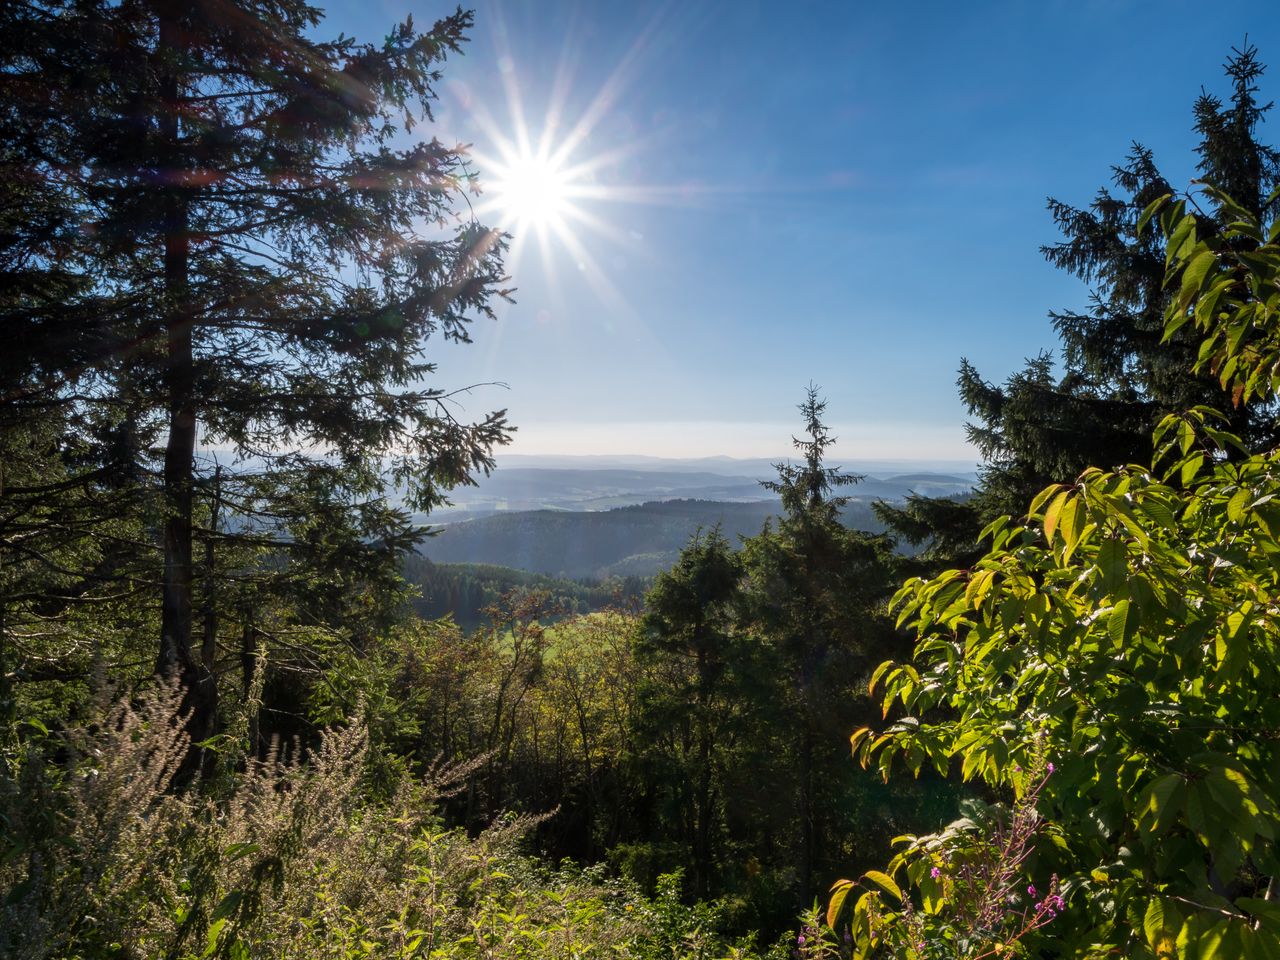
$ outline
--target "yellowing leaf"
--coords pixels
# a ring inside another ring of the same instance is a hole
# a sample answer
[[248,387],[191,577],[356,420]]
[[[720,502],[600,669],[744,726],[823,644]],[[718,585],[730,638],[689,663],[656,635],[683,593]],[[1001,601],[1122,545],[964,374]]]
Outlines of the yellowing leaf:
[[974,608],[980,607],[992,589],[994,577],[994,570],[982,570],[972,577],[966,590],[966,599],[969,605]]
[[1072,498],[1063,505],[1059,518],[1059,530],[1065,545],[1068,551],[1073,551],[1080,538],[1083,526],[1084,516],[1079,498]]
[[1163,902],[1158,898],[1150,901],[1144,915],[1143,928],[1149,944],[1153,946],[1168,932]]
[[889,876],[881,871],[871,870],[864,874],[863,879],[870,881],[892,895],[898,900],[902,900],[902,894],[900,889],[894,880]]
[[835,882],[832,887],[826,915],[826,922],[829,927],[834,927],[840,913],[849,894],[855,887],[852,881],[842,879]]
[[1047,543],[1052,544],[1054,533],[1058,525],[1060,512],[1070,493],[1064,490],[1055,496],[1045,513],[1044,522],[1044,532]]

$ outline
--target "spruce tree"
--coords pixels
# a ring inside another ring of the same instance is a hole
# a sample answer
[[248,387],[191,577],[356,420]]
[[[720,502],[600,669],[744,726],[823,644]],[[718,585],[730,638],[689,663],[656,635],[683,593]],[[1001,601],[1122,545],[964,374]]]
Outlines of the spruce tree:
[[[1044,358],[1033,361],[1001,390],[987,385],[967,362],[960,373],[961,395],[983,425],[971,428],[971,436],[990,463],[985,486],[994,506],[1011,507],[1006,491],[1022,502],[1046,483],[1071,479],[1086,466],[1148,461],[1150,429],[1166,414],[1203,404],[1231,411],[1232,429],[1254,447],[1269,447],[1276,442],[1275,408],[1238,406],[1212,375],[1190,375],[1200,341],[1184,329],[1165,342],[1163,318],[1170,294],[1165,285],[1165,243],[1157,230],[1136,231],[1138,219],[1151,201],[1175,191],[1156,165],[1152,151],[1136,142],[1124,164],[1113,168],[1114,192],[1103,187],[1085,210],[1051,198],[1048,208],[1064,240],[1041,249],[1048,261],[1093,286],[1088,309],[1051,313],[1061,344],[1065,374],[1055,383]],[[1258,102],[1258,81],[1264,71],[1254,46],[1234,49],[1223,67],[1232,87],[1228,103],[1203,91],[1193,106],[1200,178],[1226,192],[1266,225],[1273,219],[1266,198],[1280,181],[1280,153],[1258,140],[1258,127],[1272,104]],[[1219,231],[1235,218],[1230,212],[1211,208],[1202,222],[1206,230]]]
[[[501,411],[469,424],[459,419],[446,391],[428,382],[435,369],[422,350],[429,335],[466,342],[470,318],[489,315],[502,278],[502,237],[453,211],[470,178],[463,149],[416,135],[415,123],[428,119],[442,60],[460,52],[472,17],[460,11],[421,31],[407,18],[377,43],[319,39],[322,11],[299,0],[224,3],[211,0],[38,0],[5,6],[0,14],[3,158],[13,180],[6,195],[38,214],[19,241],[27,259],[5,273],[0,322],[17,340],[2,368],[5,392],[123,432],[141,481],[157,489],[161,621],[156,670],[178,673],[192,692],[198,727],[211,727],[215,693],[211,667],[193,648],[197,564],[194,541],[249,535],[258,546],[298,556],[314,545],[331,560],[405,547],[416,537],[406,510],[387,505],[386,482],[402,485],[406,509],[427,510],[452,486],[491,466],[491,450],[509,436]],[[229,451],[220,479],[221,528],[200,530],[213,474],[197,461],[199,446]]]
[[670,794],[665,803],[680,809],[675,820],[689,855],[693,884],[700,898],[708,897],[723,853],[724,786],[720,775],[735,726],[741,726],[741,689],[751,656],[733,629],[742,586],[742,563],[718,529],[694,534],[671,569],[659,574],[645,599],[646,610],[636,652],[641,663],[674,682],[647,684],[641,704],[641,724],[650,727],[645,762],[659,791]]
[[812,383],[798,408],[804,421],[804,435],[792,438],[802,462],[775,464],[779,479],[762,484],[780,495],[783,512],[778,522],[744,543],[743,562],[747,574],[743,629],[770,647],[777,667],[776,698],[781,738],[788,756],[785,781],[795,789],[795,823],[800,834],[794,839],[798,886],[803,895],[825,882],[818,874],[839,860],[837,823],[851,770],[845,762],[844,731],[858,720],[867,703],[861,692],[871,664],[892,649],[893,633],[881,610],[893,587],[887,539],[849,529],[841,522],[841,510],[851,498],[836,492],[862,479],[829,465],[829,452],[835,441],[824,420],[826,403]]
[[[1092,286],[1088,308],[1050,313],[1061,342],[1062,374],[1056,374],[1053,354],[1043,352],[999,386],[986,381],[968,360],[962,362],[958,380],[960,395],[975,421],[966,429],[985,461],[978,491],[970,502],[928,507],[918,501],[899,508],[880,506],[876,511],[895,533],[912,543],[932,543],[931,560],[962,565],[977,555],[966,544],[989,519],[1005,513],[1018,515],[1032,496],[1050,482],[1070,481],[1089,465],[1112,466],[1150,461],[1150,432],[1164,415],[1204,404],[1230,412],[1230,429],[1255,449],[1269,448],[1279,440],[1275,405],[1239,405],[1211,375],[1191,375],[1199,342],[1189,329],[1164,338],[1163,316],[1170,296],[1165,287],[1165,245],[1157,229],[1136,230],[1141,214],[1150,202],[1174,191],[1148,148],[1136,142],[1124,162],[1112,169],[1112,187],[1102,187],[1086,208],[1050,198],[1047,208],[1064,239],[1041,250],[1048,261]],[[1233,50],[1223,67],[1232,87],[1227,101],[1203,91],[1193,106],[1200,179],[1223,189],[1266,226],[1276,215],[1268,196],[1280,182],[1280,153],[1259,141],[1259,128],[1272,104],[1258,100],[1258,82],[1265,70],[1253,45]],[[1235,218],[1228,210],[1204,209],[1201,229],[1217,233]]]

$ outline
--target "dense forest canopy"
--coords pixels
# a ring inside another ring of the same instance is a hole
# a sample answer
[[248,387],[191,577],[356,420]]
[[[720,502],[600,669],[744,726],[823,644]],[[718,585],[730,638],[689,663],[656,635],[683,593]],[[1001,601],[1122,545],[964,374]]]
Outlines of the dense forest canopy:
[[[587,548],[581,563],[616,576],[590,584],[492,564],[438,565],[417,552],[429,533],[412,522],[493,464],[512,430],[502,411],[462,420],[426,351],[441,339],[462,342],[510,291],[503,260],[509,237],[473,218],[474,170],[466,148],[431,136],[436,91],[474,24],[461,10],[423,29],[407,18],[374,44],[329,35],[321,10],[297,0],[30,0],[0,10],[0,551],[0,955],[30,958],[762,958],[1217,957],[1280,959],[1280,752],[1276,411],[1280,390],[1280,155],[1260,142],[1262,62],[1247,44],[1227,58],[1228,98],[1203,93],[1194,108],[1201,179],[1181,192],[1139,145],[1087,208],[1050,204],[1064,239],[1044,255],[1097,288],[1088,311],[1054,314],[1065,353],[1061,377],[1045,357],[996,388],[965,363],[960,383],[987,466],[973,498],[881,504],[872,530],[857,478],[834,467],[826,399],[812,384],[801,399],[793,459],[777,463],[758,503],[731,503],[708,524],[697,500],[643,505],[572,521],[651,535],[615,564]],[[567,521],[538,516],[544,554]]]

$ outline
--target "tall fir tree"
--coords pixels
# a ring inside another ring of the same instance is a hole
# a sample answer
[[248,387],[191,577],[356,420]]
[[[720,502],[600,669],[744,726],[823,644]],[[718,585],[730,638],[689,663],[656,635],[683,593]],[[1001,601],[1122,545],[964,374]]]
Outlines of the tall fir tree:
[[779,479],[762,483],[781,497],[783,513],[779,521],[743,545],[747,575],[744,628],[772,648],[778,670],[781,735],[789,761],[783,779],[794,788],[797,831],[795,846],[798,889],[809,892],[823,881],[819,875],[839,861],[836,824],[843,796],[839,786],[851,776],[841,734],[856,721],[865,701],[859,691],[872,662],[892,649],[893,632],[882,613],[892,582],[887,539],[846,528],[841,521],[841,510],[851,498],[838,492],[862,479],[829,464],[829,451],[836,441],[825,423],[826,402],[812,384],[798,408],[804,421],[804,435],[792,438],[802,462],[776,464]]
[[[898,535],[913,543],[933,543],[932,560],[962,564],[976,556],[968,542],[989,519],[1005,513],[1019,515],[1032,495],[1049,483],[1071,480],[1090,464],[1106,467],[1150,460],[1150,431],[1164,415],[1202,404],[1229,411],[1231,429],[1255,449],[1270,448],[1280,439],[1275,405],[1238,405],[1212,375],[1191,375],[1200,341],[1186,328],[1165,339],[1162,319],[1168,303],[1164,241],[1157,230],[1136,231],[1140,216],[1150,202],[1174,191],[1149,149],[1135,142],[1124,163],[1113,168],[1113,188],[1102,188],[1085,209],[1050,198],[1047,208],[1064,239],[1041,249],[1048,261],[1092,286],[1088,308],[1050,313],[1062,345],[1060,376],[1051,353],[1040,354],[1000,386],[987,382],[967,360],[962,363],[958,381],[960,394],[974,420],[967,432],[985,461],[978,491],[969,503],[932,506],[917,501],[900,508],[881,508],[877,511]],[[1266,226],[1275,218],[1270,194],[1280,182],[1280,153],[1259,140],[1259,128],[1272,104],[1257,98],[1264,67],[1255,48],[1247,44],[1231,53],[1223,67],[1232,89],[1227,101],[1203,91],[1193,107],[1200,179],[1224,190]],[[1220,232],[1234,217],[1229,211],[1213,208],[1202,211],[1202,230]]]
[[[247,533],[260,548],[300,557],[309,548],[387,569],[379,558],[415,541],[408,511],[387,503],[387,480],[403,486],[405,508],[425,510],[440,502],[444,490],[491,466],[491,450],[509,437],[503,412],[469,423],[459,420],[446,391],[427,382],[436,369],[422,351],[429,335],[466,342],[469,319],[492,314],[490,302],[501,293],[503,237],[453,211],[470,178],[463,149],[413,135],[416,122],[428,119],[441,62],[460,51],[472,17],[460,11],[421,31],[407,18],[376,44],[318,39],[322,11],[301,1],[39,0],[1,8],[4,161],[10,175],[6,193],[37,214],[14,241],[27,259],[5,274],[0,320],[17,345],[1,367],[7,397],[122,433],[141,482],[156,490],[161,615],[155,668],[179,674],[192,693],[196,727],[210,730],[216,705],[213,667],[192,645],[199,590],[196,540],[219,543]],[[212,529],[211,475],[196,458],[199,445],[231,451],[219,479],[220,527]]]

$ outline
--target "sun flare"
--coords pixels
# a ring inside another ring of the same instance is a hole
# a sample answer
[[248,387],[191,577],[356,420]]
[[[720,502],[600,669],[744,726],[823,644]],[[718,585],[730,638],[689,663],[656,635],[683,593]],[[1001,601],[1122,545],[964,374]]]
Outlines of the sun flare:
[[605,270],[605,263],[616,265],[618,256],[603,261],[603,240],[625,250],[640,235],[623,220],[619,204],[664,202],[668,192],[636,186],[627,175],[627,167],[646,144],[630,130],[619,138],[616,126],[601,122],[612,118],[625,82],[646,42],[643,35],[585,104],[573,94],[585,91],[573,81],[571,66],[564,60],[557,66],[543,107],[530,114],[524,99],[529,92],[507,50],[499,46],[499,60],[504,96],[488,102],[468,102],[466,107],[481,135],[470,149],[480,193],[473,210],[479,221],[508,234],[511,245],[505,262],[515,281],[526,274],[521,263],[532,250],[540,254],[542,273],[554,287],[561,278],[580,274],[604,302],[621,310],[626,306]]
[[568,169],[544,154],[520,152],[495,165],[486,191],[492,196],[493,208],[505,225],[518,230],[533,228],[539,230],[561,226],[569,213],[575,185]]

